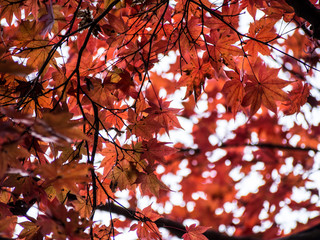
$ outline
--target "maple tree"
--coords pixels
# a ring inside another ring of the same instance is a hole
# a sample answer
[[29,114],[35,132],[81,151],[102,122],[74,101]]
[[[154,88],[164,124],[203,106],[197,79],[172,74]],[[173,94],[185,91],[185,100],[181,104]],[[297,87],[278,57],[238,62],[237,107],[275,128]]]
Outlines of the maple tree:
[[[219,1],[197,0],[40,0],[0,0],[0,187],[0,239],[115,239],[126,231],[135,232],[138,239],[163,239],[171,235],[187,240],[200,239],[318,239],[320,235],[319,200],[319,167],[318,146],[320,138],[320,129],[317,117],[319,102],[319,87],[315,79],[319,75],[320,15],[320,2],[313,0],[227,0]],[[278,219],[284,209],[303,212],[305,220],[296,220],[289,234]],[[186,224],[186,218],[198,223]],[[180,202],[174,199],[177,194],[182,198]],[[173,63],[165,63],[170,55]],[[121,197],[121,192],[127,195],[125,201]],[[254,185],[254,190],[242,190]],[[182,136],[192,137],[189,142]],[[163,234],[163,227],[170,232]],[[104,221],[97,220],[98,214]]]

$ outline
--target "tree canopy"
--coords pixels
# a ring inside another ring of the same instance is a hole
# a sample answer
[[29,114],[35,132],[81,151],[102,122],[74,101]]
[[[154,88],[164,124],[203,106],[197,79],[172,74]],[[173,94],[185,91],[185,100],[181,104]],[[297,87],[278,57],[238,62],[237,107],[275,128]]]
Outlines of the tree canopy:
[[[319,105],[320,5],[316,0],[62,0],[0,0],[0,201],[0,239],[116,239],[128,231],[136,233],[138,239],[169,239],[173,236],[186,240],[225,239],[320,239],[319,153],[320,128]],[[286,212],[297,213],[303,218],[293,219],[290,234],[279,220]]]

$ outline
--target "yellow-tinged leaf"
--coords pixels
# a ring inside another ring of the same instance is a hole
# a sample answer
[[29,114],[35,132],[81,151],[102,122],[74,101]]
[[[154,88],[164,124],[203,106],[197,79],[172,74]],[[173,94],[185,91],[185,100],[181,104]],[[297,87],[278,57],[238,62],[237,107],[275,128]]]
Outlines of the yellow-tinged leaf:
[[[52,48],[50,44],[49,40],[43,38],[40,34],[42,30],[40,25],[35,21],[23,21],[19,23],[18,28],[16,32],[15,41],[17,48],[21,48],[24,50],[15,55],[24,58],[28,58],[28,65],[35,68],[40,68],[44,64],[46,60],[48,55]],[[60,56],[57,50],[52,58],[51,56],[49,63],[46,68],[44,72],[45,73],[49,66],[49,64],[56,67],[56,62],[55,58]]]
[[150,193],[156,196],[157,197],[159,197],[159,193],[160,189],[167,191],[170,191],[170,189],[160,180],[158,178],[154,173],[149,173],[151,174],[145,174],[139,177],[139,182],[141,182],[141,185],[140,185],[142,192],[143,195]]
[[40,226],[32,222],[26,221],[27,222],[22,222],[18,224],[24,229],[20,232],[19,237],[20,239],[25,238],[25,240],[29,240],[36,239],[36,235],[39,234]]
[[88,181],[89,165],[85,164],[81,164],[77,162],[72,162],[61,166],[60,162],[55,160],[52,164],[41,165],[36,171],[45,181],[42,185],[46,187],[53,186],[58,194],[62,189],[66,190],[70,190],[73,194],[78,194],[79,190],[76,183],[85,183]]
[[78,129],[79,122],[70,120],[73,114],[67,113],[62,113],[64,112],[56,114],[50,113],[44,113],[41,120],[37,119],[33,127],[34,131],[32,134],[41,139],[45,141],[58,143],[56,144],[72,143],[74,139],[80,139],[82,140],[87,138],[83,133],[79,127]]
[[0,165],[0,178],[4,175],[8,168],[8,167],[20,169],[22,167],[20,162],[19,159],[24,159],[30,156],[29,152],[26,149],[22,148],[16,143],[11,143],[13,144],[6,144],[1,146],[0,151],[0,160],[1,158]]
[[110,240],[115,238],[113,237],[119,234],[119,233],[114,227],[114,223],[115,223],[117,219],[112,219],[113,223],[108,226],[108,227],[104,225],[95,225],[94,229],[93,227],[93,232],[94,240]]
[[128,189],[133,187],[132,185],[134,184],[137,178],[137,171],[131,168],[124,168],[122,169],[117,166],[116,165],[108,175],[108,178],[112,180],[111,185],[113,186],[111,187],[114,191],[118,186],[120,190]]
[[77,200],[72,201],[72,205],[74,206],[76,211],[78,212],[81,217],[86,218],[88,219],[91,215],[92,211],[92,209],[91,205],[89,201],[83,197],[81,197],[77,196]]
[[52,199],[56,198],[61,202],[65,201],[65,200],[67,196],[68,190],[67,190],[63,188],[59,191],[58,192],[54,186],[50,186],[46,188],[45,191],[47,193],[49,201],[50,200],[54,200]]

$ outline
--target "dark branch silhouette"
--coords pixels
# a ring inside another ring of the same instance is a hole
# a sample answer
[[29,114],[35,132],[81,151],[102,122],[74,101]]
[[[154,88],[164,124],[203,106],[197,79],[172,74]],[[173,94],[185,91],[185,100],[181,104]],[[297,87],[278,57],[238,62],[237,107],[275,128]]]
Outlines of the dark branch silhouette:
[[[186,233],[186,229],[184,225],[175,221],[171,220],[167,218],[160,218],[153,222],[160,228],[164,228],[168,230],[171,234],[177,237],[181,238],[184,233]],[[279,238],[276,240],[316,240],[320,239],[320,224],[312,227],[306,230],[290,235],[286,237]],[[113,203],[103,205],[99,205],[96,209],[103,211],[111,212],[126,217],[127,219],[138,220],[135,216],[136,216],[136,212],[134,210],[125,208],[117,205]],[[209,229],[203,234],[210,240],[259,240],[259,238],[247,236],[229,236],[214,230]]]
[[315,7],[309,0],[286,0],[287,3],[293,7],[295,12],[298,16],[303,18],[307,21],[312,25],[313,35],[314,38],[320,39],[320,10]]

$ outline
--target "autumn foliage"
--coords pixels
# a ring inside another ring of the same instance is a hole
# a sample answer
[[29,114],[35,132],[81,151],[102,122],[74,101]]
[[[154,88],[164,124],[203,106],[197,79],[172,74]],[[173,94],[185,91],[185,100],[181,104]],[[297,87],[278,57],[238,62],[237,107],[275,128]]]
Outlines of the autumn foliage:
[[[319,165],[318,146],[320,138],[319,115],[319,77],[320,13],[318,1],[280,0],[228,0],[220,1],[198,0],[18,0],[0,0],[0,210],[0,239],[120,239],[124,232],[135,232],[138,239],[170,239],[170,235],[188,240],[233,239],[243,236],[259,239],[271,239],[298,232],[319,224]],[[295,225],[288,230],[280,220],[284,209],[303,212],[304,220],[290,219]]]

